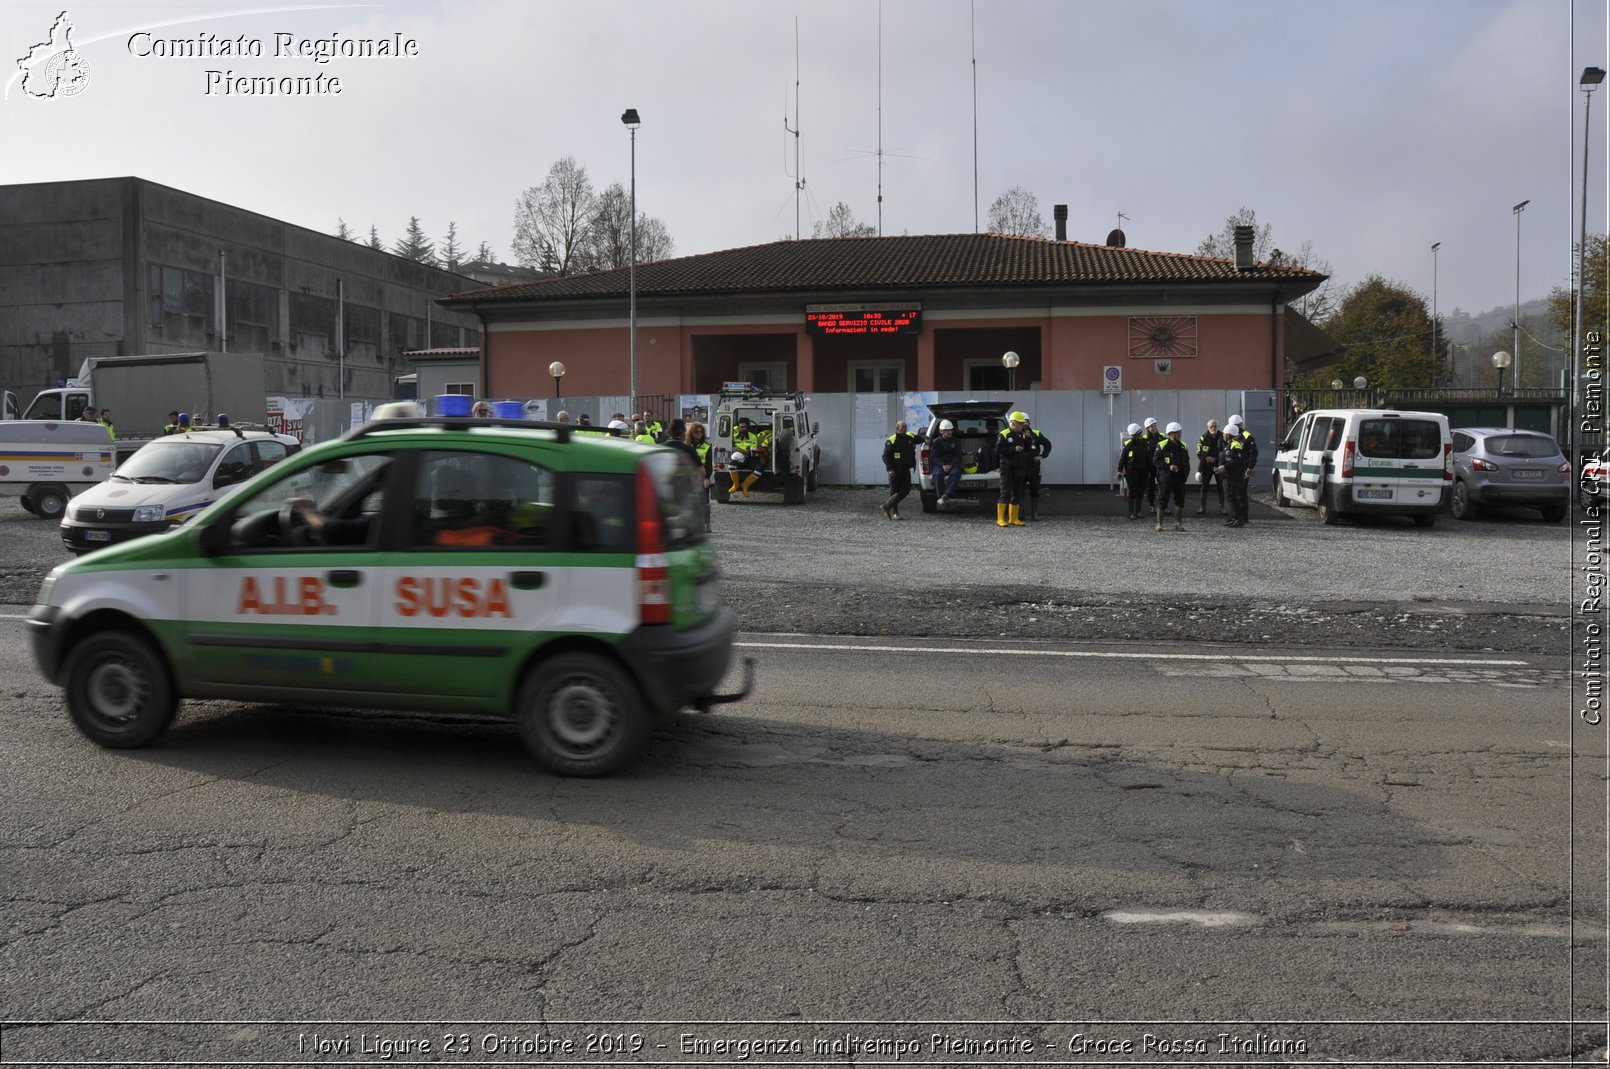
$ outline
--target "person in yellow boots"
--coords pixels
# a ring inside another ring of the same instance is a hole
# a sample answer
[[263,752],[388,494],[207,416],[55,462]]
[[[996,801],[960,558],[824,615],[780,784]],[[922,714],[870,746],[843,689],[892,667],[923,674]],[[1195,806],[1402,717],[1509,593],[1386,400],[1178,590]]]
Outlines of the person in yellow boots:
[[753,469],[758,460],[759,440],[748,417],[741,417],[733,433],[733,451],[729,458],[729,468],[731,479],[730,493],[741,493],[750,497],[750,489],[758,479],[758,475]]
[[1015,410],[1008,417],[1009,427],[1000,433],[997,449],[999,461],[1000,494],[997,509],[997,526],[1025,526],[1021,515],[1022,505],[1029,472],[1037,447],[1029,431],[1027,414]]

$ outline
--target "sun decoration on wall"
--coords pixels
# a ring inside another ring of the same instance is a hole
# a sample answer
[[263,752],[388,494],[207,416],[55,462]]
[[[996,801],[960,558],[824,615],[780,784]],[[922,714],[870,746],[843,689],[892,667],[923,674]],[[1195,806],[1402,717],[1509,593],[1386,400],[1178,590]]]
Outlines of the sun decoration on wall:
[[1196,316],[1129,317],[1128,338],[1128,354],[1132,358],[1194,357],[1198,355],[1198,325]]

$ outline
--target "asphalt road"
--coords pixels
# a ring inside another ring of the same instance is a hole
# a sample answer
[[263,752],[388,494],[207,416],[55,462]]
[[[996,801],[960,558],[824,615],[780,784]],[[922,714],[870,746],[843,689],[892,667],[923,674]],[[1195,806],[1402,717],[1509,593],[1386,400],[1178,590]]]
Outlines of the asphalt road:
[[[601,1042],[642,1042],[616,1061],[734,1062],[727,1044],[760,1037],[822,1053],[771,1057],[777,1063],[873,1061],[897,1040],[921,1042],[929,1064],[1025,1064],[1182,1054],[1186,1060],[1557,1059],[1603,1046],[1603,1027],[1435,1022],[1562,1021],[1574,988],[1578,1020],[1604,1019],[1603,796],[1602,738],[1568,715],[1564,657],[1507,654],[1427,656],[1389,649],[1252,653],[1232,648],[989,641],[966,653],[924,642],[745,634],[741,651],[760,660],[761,692],[721,715],[681,717],[658,733],[650,759],[612,780],[564,781],[541,774],[502,724],[193,702],[160,746],[130,754],[100,751],[71,732],[54,692],[31,675],[14,609],[0,623],[0,702],[9,787],[0,847],[9,907],[0,958],[7,1021],[78,1021],[5,1029],[5,1059],[358,1061],[366,1043],[413,1044],[418,1060],[465,1060],[442,1050],[462,1034],[490,1060],[551,1061],[539,1044]],[[104,1026],[101,1021],[229,1023]]]

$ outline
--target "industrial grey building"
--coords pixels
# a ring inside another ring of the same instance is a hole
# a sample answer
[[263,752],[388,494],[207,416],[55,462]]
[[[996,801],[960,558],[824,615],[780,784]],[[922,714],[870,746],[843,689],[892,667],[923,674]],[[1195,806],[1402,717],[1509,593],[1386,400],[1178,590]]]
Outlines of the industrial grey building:
[[0,186],[0,384],[27,400],[37,390],[77,373],[87,357],[210,350],[269,354],[269,392],[304,398],[382,399],[392,397],[394,377],[414,370],[400,355],[407,350],[480,345],[479,324],[475,316],[441,308],[435,299],[485,285],[477,280],[135,177]]

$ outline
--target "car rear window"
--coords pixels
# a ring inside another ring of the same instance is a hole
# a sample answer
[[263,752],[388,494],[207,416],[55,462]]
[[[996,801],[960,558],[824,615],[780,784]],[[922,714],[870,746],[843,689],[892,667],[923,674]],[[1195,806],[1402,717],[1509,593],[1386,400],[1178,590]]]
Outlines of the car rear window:
[[703,504],[704,494],[702,472],[684,457],[672,452],[662,452],[645,457],[642,462],[649,472],[659,501],[666,549],[684,548],[702,541],[707,537]]
[[1550,458],[1561,455],[1561,451],[1552,438],[1535,435],[1508,435],[1489,437],[1486,441],[1486,450],[1491,455],[1527,458]]
[[1376,418],[1362,420],[1360,424],[1358,449],[1361,456],[1386,459],[1427,460],[1441,456],[1443,443],[1441,427],[1438,423],[1428,420]]

